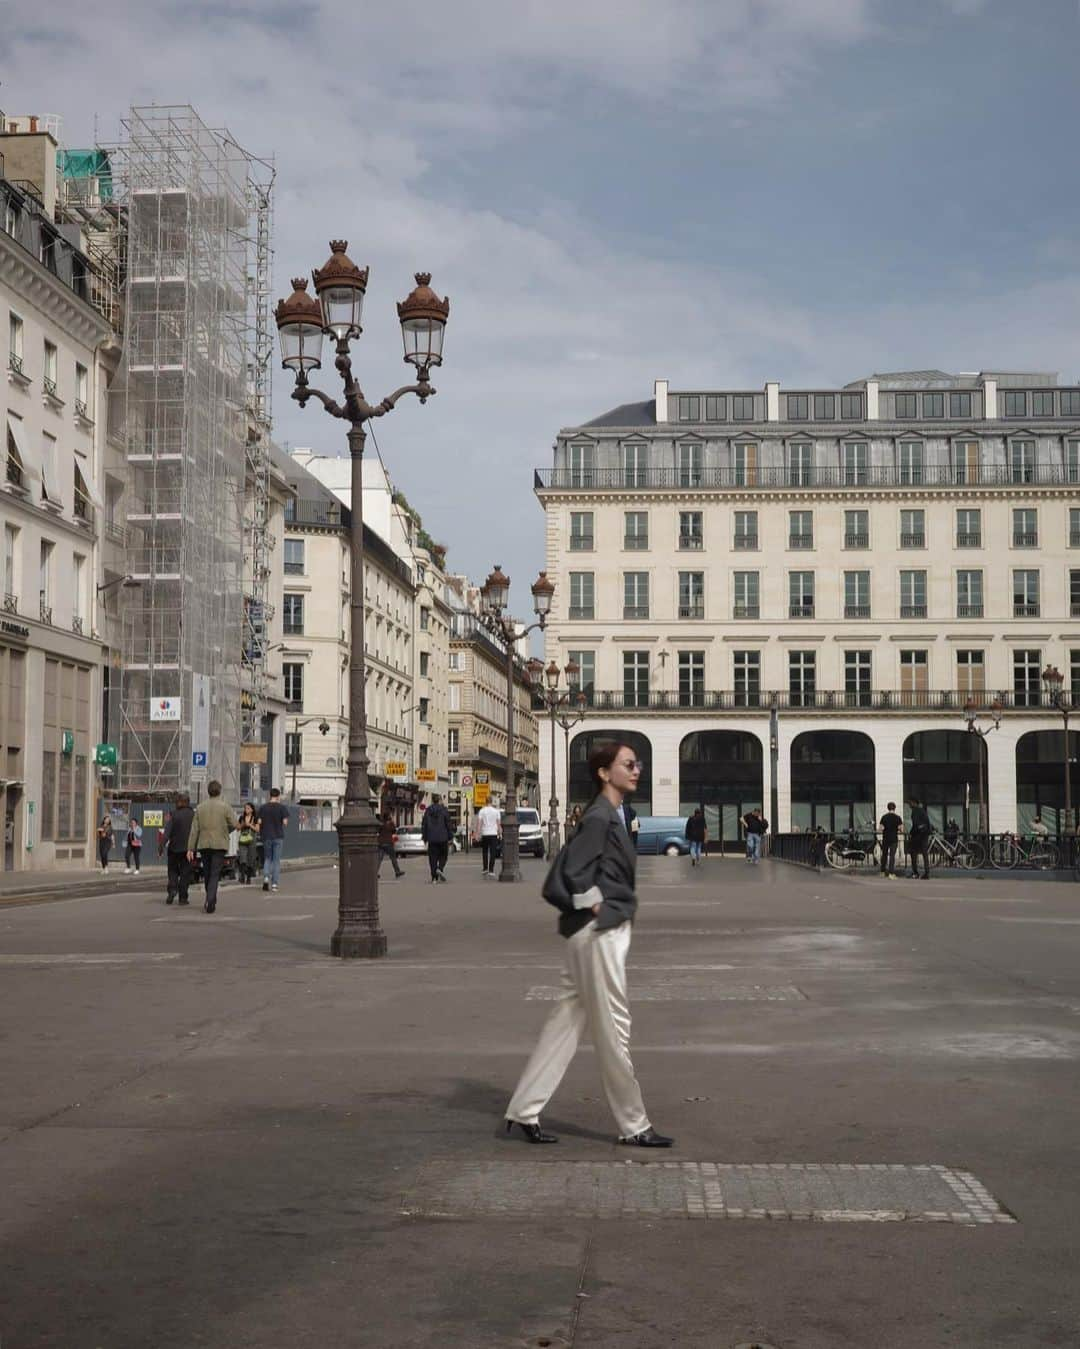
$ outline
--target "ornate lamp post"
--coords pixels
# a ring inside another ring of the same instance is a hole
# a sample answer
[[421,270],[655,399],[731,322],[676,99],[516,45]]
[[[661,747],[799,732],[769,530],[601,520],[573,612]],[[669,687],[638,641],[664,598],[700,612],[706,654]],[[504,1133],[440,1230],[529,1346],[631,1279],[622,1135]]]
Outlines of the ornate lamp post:
[[1072,833],[1073,825],[1072,818],[1069,725],[1069,718],[1071,710],[1071,697],[1063,688],[1064,676],[1060,670],[1048,664],[1041,676],[1042,682],[1046,688],[1051,706],[1057,709],[1063,715],[1064,749],[1063,757],[1064,769],[1064,827],[1059,831],[1062,836]]
[[[573,692],[581,667],[572,660],[561,671],[554,660],[545,668],[539,660],[529,662],[529,668],[536,677],[536,696],[549,713],[551,736],[551,796],[549,802],[548,837],[548,856],[553,858],[559,846],[559,825],[556,769],[555,765],[556,745],[556,723],[562,724],[568,737],[570,728],[584,718],[585,694]],[[559,688],[560,674],[565,674],[567,687]],[[576,714],[570,714],[568,710],[575,702],[579,708]],[[541,686],[538,679],[542,674],[546,682]],[[569,805],[569,785],[567,781],[567,796]]]
[[977,735],[982,743],[977,769],[978,773],[979,799],[979,832],[989,834],[988,805],[988,791],[984,793],[984,761],[988,772],[988,753],[985,743],[987,736],[994,730],[999,729],[1003,705],[996,697],[990,707],[994,725],[983,729],[978,723],[980,712],[979,706],[972,697],[968,697],[963,709],[967,722],[967,732]]
[[502,822],[503,842],[500,882],[514,882],[521,879],[519,860],[519,826],[517,810],[514,760],[515,664],[515,643],[534,630],[543,630],[550,612],[555,587],[542,570],[531,588],[534,611],[538,617],[535,623],[518,631],[512,617],[502,612],[508,606],[510,581],[497,563],[481,589],[483,605],[479,621],[504,644],[506,652],[507,698],[507,783]]
[[[430,273],[416,273],[416,288],[397,308],[403,336],[404,360],[417,368],[417,383],[403,386],[374,406],[367,402],[352,372],[349,343],[362,333],[361,318],[369,272],[348,259],[345,240],[333,240],[328,263],[312,273],[317,300],[307,294],[307,280],[294,278],[292,295],[277,305],[275,316],[280,338],[283,367],[293,371],[297,384],[291,396],[303,407],[314,396],[329,414],[348,423],[347,441],[352,462],[350,556],[351,604],[348,765],[345,810],[336,825],[339,835],[339,923],[331,939],[330,954],[346,958],[383,956],[388,946],[379,922],[377,875],[377,822],[371,809],[365,710],[362,460],[367,420],[387,414],[405,394],[415,394],[423,403],[436,392],[429,382],[430,367],[442,364],[442,345],[450,304],[430,290]],[[344,402],[340,404],[308,383],[309,372],[321,368],[323,340],[328,335],[335,341],[335,367],[343,383]]]

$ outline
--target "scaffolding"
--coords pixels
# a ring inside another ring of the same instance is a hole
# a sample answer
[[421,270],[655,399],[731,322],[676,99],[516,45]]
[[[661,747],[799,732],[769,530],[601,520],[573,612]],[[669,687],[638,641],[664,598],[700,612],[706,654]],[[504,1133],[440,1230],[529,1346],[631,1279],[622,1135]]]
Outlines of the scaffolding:
[[113,208],[126,225],[122,358],[110,392],[110,425],[125,449],[126,586],[120,588],[121,647],[118,786],[127,797],[155,797],[188,787],[193,775],[193,751],[207,750],[206,773],[221,780],[226,795],[236,800],[245,715],[241,705],[245,683],[257,719],[265,692],[265,652],[250,650],[243,627],[250,602],[243,591],[259,582],[265,607],[268,502],[270,213],[271,168],[244,151],[226,132],[207,127],[189,105],[131,108],[119,145],[109,151]]

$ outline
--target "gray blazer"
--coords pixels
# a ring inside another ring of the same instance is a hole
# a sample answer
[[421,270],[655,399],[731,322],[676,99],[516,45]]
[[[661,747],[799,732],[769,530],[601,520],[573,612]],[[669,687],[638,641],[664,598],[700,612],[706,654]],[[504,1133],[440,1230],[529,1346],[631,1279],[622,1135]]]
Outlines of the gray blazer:
[[602,796],[598,796],[586,811],[576,832],[554,861],[543,889],[544,896],[560,910],[559,933],[565,937],[571,937],[591,920],[593,904],[601,904],[596,920],[598,930],[613,928],[633,919],[637,908],[635,887],[636,851],[617,810]]

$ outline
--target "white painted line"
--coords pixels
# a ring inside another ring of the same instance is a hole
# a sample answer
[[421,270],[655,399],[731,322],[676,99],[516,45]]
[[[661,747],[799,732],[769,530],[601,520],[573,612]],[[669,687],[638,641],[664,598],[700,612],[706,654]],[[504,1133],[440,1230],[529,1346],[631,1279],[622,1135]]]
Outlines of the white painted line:
[[[274,922],[294,922],[303,921],[313,918],[314,914],[286,915],[223,915],[216,912],[213,923],[197,923],[192,927],[208,931],[223,923],[249,922],[253,923]],[[176,915],[156,917],[150,921],[156,923],[176,923],[189,921],[189,915],[182,916]]]
[[140,963],[155,963],[182,959],[183,952],[131,952],[121,953],[4,954],[0,954],[0,965],[116,965]]

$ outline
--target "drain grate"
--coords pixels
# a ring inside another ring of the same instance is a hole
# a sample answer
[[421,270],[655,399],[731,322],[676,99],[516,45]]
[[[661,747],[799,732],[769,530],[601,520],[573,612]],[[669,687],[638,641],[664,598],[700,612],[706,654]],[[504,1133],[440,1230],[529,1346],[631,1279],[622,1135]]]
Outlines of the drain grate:
[[762,1219],[828,1222],[934,1222],[970,1225],[1016,1222],[973,1175],[939,1165],[839,1164],[726,1164],[710,1162],[447,1162],[429,1162],[405,1197],[402,1210],[405,1215],[459,1218],[482,1216],[570,1216],[582,1218],[636,1218]]
[[[735,985],[718,983],[711,980],[683,978],[685,979],[632,981],[630,992],[630,1002],[672,1001],[706,1001],[773,1002],[805,1000],[806,995],[793,985]],[[533,986],[525,993],[526,1000],[554,1001],[563,996],[564,989],[556,986]]]

